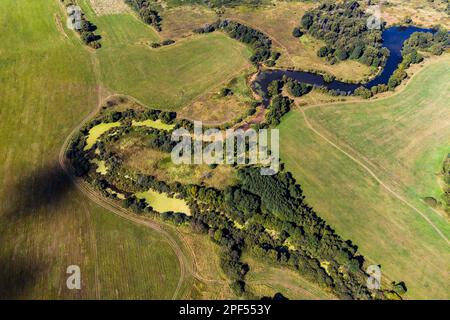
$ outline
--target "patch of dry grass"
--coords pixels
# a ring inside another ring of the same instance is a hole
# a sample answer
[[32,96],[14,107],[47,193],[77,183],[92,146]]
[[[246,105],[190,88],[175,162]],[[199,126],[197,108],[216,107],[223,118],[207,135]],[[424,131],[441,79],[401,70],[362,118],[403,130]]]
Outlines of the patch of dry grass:
[[181,110],[178,114],[180,117],[197,121],[202,121],[206,125],[219,125],[233,120],[242,115],[249,107],[245,102],[239,101],[239,99],[234,96],[219,98],[215,94],[211,94],[197,100],[192,104],[187,106]]
[[439,24],[446,28],[450,28],[450,16],[445,13],[446,6],[445,1],[441,0],[428,1],[424,0],[411,0],[407,1],[401,0],[389,0],[388,4],[384,3],[381,6],[382,19],[386,21],[390,25],[403,22],[406,17],[411,17],[413,21],[413,24],[431,27]]
[[321,104],[341,102],[348,102],[357,100],[361,100],[361,98],[353,96],[333,96],[329,94],[321,92],[318,90],[313,89],[310,93],[301,97],[292,97],[296,105],[301,106],[305,106]]
[[285,267],[279,267],[257,260],[245,254],[243,260],[250,265],[250,270],[246,277],[246,282],[247,290],[260,297],[264,296],[273,297],[275,293],[279,292],[289,299],[304,300],[333,299],[335,297],[316,285],[305,280],[297,273],[295,271]]
[[221,189],[236,182],[235,170],[231,166],[225,165],[220,165],[213,169],[206,164],[198,165],[190,165],[184,164],[176,165],[172,162],[169,154],[147,147],[145,145],[139,137],[133,136],[122,140],[115,150],[124,161],[124,167],[140,173],[153,175],[159,180],[170,182],[179,182],[185,184],[196,184],[205,185]]
[[[183,108],[178,114],[182,118],[193,120],[201,121],[206,125],[218,125],[235,121],[244,115],[249,108],[252,101],[254,101],[253,93],[247,83],[248,74],[245,74],[232,79],[227,83],[219,87],[214,91],[207,94],[201,97],[192,103]],[[231,95],[223,96],[220,92],[224,87],[231,91]],[[250,71],[254,72],[255,70]]]
[[164,38],[178,39],[189,36],[193,34],[192,30],[213,22],[218,19],[218,18],[215,12],[203,6],[180,6],[165,10],[162,14],[162,30],[159,34]]
[[92,8],[96,14],[96,15],[100,16],[105,15],[118,14],[128,12],[130,9],[125,3],[123,0],[90,0]]

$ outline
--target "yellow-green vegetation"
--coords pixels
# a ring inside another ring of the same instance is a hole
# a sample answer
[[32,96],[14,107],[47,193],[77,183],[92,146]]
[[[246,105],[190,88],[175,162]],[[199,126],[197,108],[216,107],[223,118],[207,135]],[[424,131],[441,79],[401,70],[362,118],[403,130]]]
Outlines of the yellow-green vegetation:
[[103,16],[94,16],[88,1],[80,1],[90,21],[97,25],[98,33],[102,35],[102,48],[97,53],[102,81],[106,87],[118,93],[130,95],[147,105],[158,109],[175,110],[218,87],[223,82],[240,74],[250,66],[249,58],[251,54],[248,47],[220,32],[204,35],[198,35],[177,41],[175,44],[158,48],[152,48],[148,45],[154,41],[158,42],[162,39],[153,29],[139,20],[131,13]]
[[106,85],[116,91],[132,95],[147,104],[157,108],[175,110],[193,100],[198,96],[211,90],[224,80],[241,72],[248,67],[249,49],[221,33],[215,33],[200,36],[162,48],[152,49],[139,45],[129,45],[129,47],[115,47],[105,48],[99,53],[101,66],[104,71],[103,78]]
[[315,70],[329,73],[338,78],[360,82],[376,71],[358,62],[349,60],[332,65],[316,55],[317,51],[323,44],[322,42],[306,35],[302,36],[299,40],[292,35],[292,30],[299,25],[300,20],[306,11],[316,6],[314,2],[281,2],[276,1],[274,5],[251,8],[244,6],[226,10],[224,17],[238,21],[257,29],[263,32],[273,40],[273,45],[275,50],[280,52],[281,56],[277,63],[277,67]]
[[133,119],[132,125],[135,126],[144,126],[151,127],[156,129],[169,131],[170,130],[174,128],[174,125],[172,124],[168,124],[164,123],[160,120],[159,119],[155,120],[147,119],[148,120],[140,121],[134,121]]
[[122,138],[111,146],[123,161],[124,167],[134,172],[155,176],[159,181],[174,182],[178,182],[184,184],[192,184],[205,185],[221,189],[236,183],[237,179],[235,169],[230,165],[219,165],[216,167],[211,167],[206,164],[197,165],[179,164],[173,164],[170,154],[147,146],[145,142],[145,136],[142,136],[139,131]]
[[97,167],[96,172],[97,172],[104,175],[107,173],[107,169],[105,161],[103,160],[94,159],[94,160],[90,161],[93,163],[98,166]]
[[[65,15],[59,0],[29,1],[1,0],[0,5],[0,21],[6,23],[0,36],[0,152],[2,159],[0,170],[0,200],[2,204],[0,210],[0,297],[23,299],[100,299],[131,298],[170,299],[175,291],[180,275],[178,260],[175,254],[161,235],[149,229],[131,224],[99,207],[90,201],[75,188],[58,164],[58,157],[61,146],[73,128],[79,124],[97,104],[98,90],[90,54],[73,32],[65,28]],[[82,280],[82,290],[68,290],[66,286],[67,275],[66,270],[69,265],[80,265]]]
[[190,210],[185,201],[184,200],[170,197],[163,193],[160,193],[153,190],[149,190],[144,192],[136,193],[136,197],[141,199],[142,198],[146,200],[147,204],[151,206],[155,210],[161,213],[170,211],[175,212],[185,213],[186,215],[190,215]]
[[303,300],[334,299],[334,296],[316,285],[307,281],[298,274],[297,272],[286,267],[278,267],[253,258],[247,255],[244,255],[243,260],[250,265],[250,270],[246,277],[246,284],[250,292],[259,297],[272,297],[277,293],[282,293],[287,299]]
[[92,8],[90,0],[77,0],[77,3],[82,7],[83,11],[87,16],[98,28],[98,33],[102,35],[102,43],[103,47],[112,46],[110,45],[125,46],[135,44],[146,44],[153,41],[160,41],[161,39],[157,31],[150,26],[142,22],[138,18],[130,9],[127,12],[110,15],[97,16]]
[[[305,109],[306,116],[316,133],[307,125],[301,111],[290,112],[280,124],[281,156],[287,167],[301,182],[308,201],[323,218],[335,228],[340,235],[355,242],[368,262],[382,265],[383,280],[404,280],[408,288],[406,298],[433,298],[448,299],[450,290],[448,282],[450,254],[448,242],[444,238],[449,238],[450,232],[449,224],[444,215],[430,207],[422,199],[426,196],[438,197],[442,192],[436,178],[441,169],[443,159],[450,147],[450,111],[448,103],[450,99],[450,58],[444,57],[427,65],[411,79],[403,91],[388,98],[370,102],[341,104]],[[368,172],[367,168],[378,177],[378,181]],[[436,231],[433,225],[441,231],[443,236]],[[355,162],[349,155],[360,162]],[[332,143],[342,149],[337,149]]]
[[89,130],[89,134],[86,141],[86,145],[84,149],[84,150],[88,150],[92,148],[97,141],[98,138],[104,133],[115,127],[116,127],[120,126],[120,122],[113,122],[109,123],[101,123],[93,127]]

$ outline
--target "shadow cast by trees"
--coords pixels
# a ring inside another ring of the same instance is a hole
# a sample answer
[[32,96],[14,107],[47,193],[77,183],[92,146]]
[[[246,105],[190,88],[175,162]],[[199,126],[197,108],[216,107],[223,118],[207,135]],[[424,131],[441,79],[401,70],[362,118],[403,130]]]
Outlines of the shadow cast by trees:
[[13,299],[20,299],[26,297],[27,291],[35,285],[37,280],[47,269],[46,265],[40,261],[34,260],[28,257],[7,255],[7,256],[0,258],[0,263],[1,267],[0,274],[0,300]]
[[[0,254],[0,299],[14,299],[27,298],[29,290],[33,288],[39,279],[49,272],[50,267],[46,261],[46,254],[42,255],[41,248],[36,249],[33,234],[18,235],[18,232],[34,221],[45,224],[47,220],[39,222],[38,218],[51,219],[60,214],[59,207],[73,187],[72,182],[59,165],[57,160],[26,175],[15,184],[9,187],[8,193],[10,197],[4,204],[4,208],[0,215],[0,244],[3,244]],[[10,243],[16,236],[18,242]]]
[[54,162],[43,167],[22,178],[16,185],[11,188],[10,193],[18,199],[12,201],[7,207],[3,215],[5,217],[11,221],[38,215],[46,215],[54,212],[57,207],[73,187],[74,187],[70,179],[65,173],[58,163]]

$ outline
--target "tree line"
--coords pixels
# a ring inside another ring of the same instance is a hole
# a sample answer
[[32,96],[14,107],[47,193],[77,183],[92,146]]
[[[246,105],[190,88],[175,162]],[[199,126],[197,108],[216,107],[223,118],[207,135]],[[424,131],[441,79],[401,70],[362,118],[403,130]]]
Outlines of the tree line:
[[243,24],[229,20],[219,20],[212,24],[209,24],[203,27],[194,29],[193,33],[209,33],[218,30],[223,30],[232,38],[249,45],[253,49],[253,54],[250,58],[251,62],[255,64],[264,63],[269,66],[275,65],[275,61],[279,58],[279,53],[272,51],[272,41],[268,36],[261,32]]

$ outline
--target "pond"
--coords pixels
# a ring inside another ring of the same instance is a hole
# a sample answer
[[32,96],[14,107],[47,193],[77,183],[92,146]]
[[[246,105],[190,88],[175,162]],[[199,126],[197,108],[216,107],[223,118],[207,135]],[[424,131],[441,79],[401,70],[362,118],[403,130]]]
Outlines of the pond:
[[321,75],[309,72],[285,70],[268,70],[260,72],[252,85],[253,89],[259,88],[264,93],[264,104],[267,105],[268,101],[266,97],[267,88],[270,83],[275,80],[282,80],[283,74],[300,82],[308,83],[312,85],[323,86],[329,89],[343,91],[349,93],[353,93],[355,89],[362,85],[369,89],[379,84],[387,84],[389,79],[402,60],[401,51],[404,42],[415,32],[434,32],[434,29],[429,29],[411,26],[407,27],[391,27],[383,31],[382,35],[383,39],[383,46],[389,50],[390,54],[382,71],[372,80],[364,84],[353,84],[342,82],[337,80],[327,83]]

